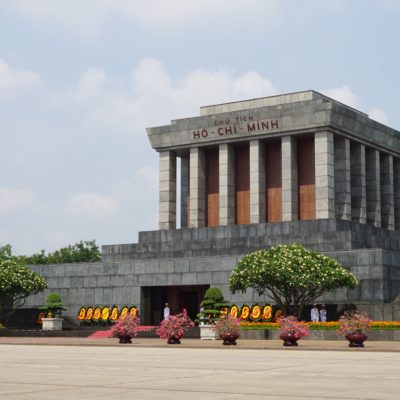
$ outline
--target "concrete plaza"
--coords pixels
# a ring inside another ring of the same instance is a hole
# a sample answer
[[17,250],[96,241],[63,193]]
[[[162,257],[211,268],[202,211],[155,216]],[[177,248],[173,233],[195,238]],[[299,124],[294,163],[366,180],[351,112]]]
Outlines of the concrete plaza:
[[365,351],[361,348],[350,351],[329,351],[285,349],[278,350],[226,348],[152,347],[129,345],[120,346],[50,345],[43,346],[31,344],[22,345],[0,344],[0,390],[2,400],[109,399],[159,399],[190,400],[205,399],[209,400],[232,399],[339,399],[343,400],[364,399],[398,399],[400,390],[400,352]]

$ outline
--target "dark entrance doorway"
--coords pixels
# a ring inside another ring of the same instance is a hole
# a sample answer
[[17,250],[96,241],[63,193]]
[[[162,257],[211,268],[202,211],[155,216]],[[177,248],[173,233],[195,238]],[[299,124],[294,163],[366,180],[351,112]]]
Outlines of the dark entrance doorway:
[[188,285],[184,286],[167,286],[145,287],[141,287],[141,323],[144,325],[160,325],[163,318],[164,303],[168,302],[171,310],[171,314],[177,314],[181,312],[185,309],[192,320],[195,320],[199,310],[199,305],[203,298],[205,292],[209,287],[209,285]]

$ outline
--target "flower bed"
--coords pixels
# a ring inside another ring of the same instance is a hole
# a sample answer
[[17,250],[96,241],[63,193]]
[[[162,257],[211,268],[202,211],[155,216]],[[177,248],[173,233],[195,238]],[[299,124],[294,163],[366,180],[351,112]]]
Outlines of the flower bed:
[[[264,330],[266,329],[271,330],[275,330],[279,329],[278,323],[268,322],[241,322],[240,325],[242,330]],[[400,321],[372,321],[369,330],[400,330]],[[310,330],[335,330],[339,329],[339,321],[331,321],[329,322],[306,322],[306,324]]]

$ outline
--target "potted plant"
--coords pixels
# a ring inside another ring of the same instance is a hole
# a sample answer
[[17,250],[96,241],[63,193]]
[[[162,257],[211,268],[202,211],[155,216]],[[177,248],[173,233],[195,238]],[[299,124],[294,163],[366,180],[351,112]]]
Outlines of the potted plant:
[[280,333],[279,337],[284,341],[283,346],[296,346],[298,345],[297,341],[301,338],[305,336],[309,335],[309,329],[305,323],[301,321],[298,321],[296,317],[292,316],[284,317],[279,318],[278,323],[280,329]]
[[369,328],[372,322],[366,313],[355,310],[351,311],[347,311],[338,319],[339,327],[338,334],[344,336],[349,342],[349,347],[364,347],[364,342],[368,337],[364,334]]
[[66,310],[62,304],[61,299],[59,295],[55,293],[49,293],[46,304],[40,307],[40,311],[41,310],[46,313],[46,317],[42,319],[42,329],[51,331],[62,330],[62,323],[63,319],[61,317],[61,311]]
[[209,288],[205,293],[203,300],[200,304],[200,313],[196,316],[198,317],[197,322],[199,323],[200,331],[200,336],[202,340],[206,339],[215,340],[215,335],[216,335],[214,327],[216,321],[220,319],[223,309],[227,307],[227,301],[225,301],[222,293],[219,288]]
[[226,317],[219,320],[215,324],[215,331],[223,341],[223,345],[236,345],[236,341],[240,335],[240,319],[236,318],[229,314]]
[[165,319],[161,322],[161,326],[156,330],[156,334],[161,338],[166,339],[168,344],[181,344],[180,340],[183,336],[186,331],[192,326],[194,326],[194,322],[190,320],[190,319],[186,312],[175,315],[170,315],[169,318]]
[[121,318],[117,320],[117,321],[114,325],[111,330],[112,337],[119,337],[119,342],[124,344],[128,343],[132,343],[132,338],[137,336],[140,324],[139,318],[128,314],[125,318]]

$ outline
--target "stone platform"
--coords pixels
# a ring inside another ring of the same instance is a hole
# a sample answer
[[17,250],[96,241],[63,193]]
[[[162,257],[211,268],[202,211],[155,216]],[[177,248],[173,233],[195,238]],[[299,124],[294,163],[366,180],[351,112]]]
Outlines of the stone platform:
[[[317,302],[329,304],[354,304],[369,313],[373,320],[400,320],[400,302],[396,297],[400,290],[400,233],[353,222],[336,219],[321,220],[225,226],[221,227],[140,232],[138,244],[103,246],[103,262],[56,265],[30,266],[30,268],[42,275],[48,283],[51,292],[59,293],[67,309],[65,316],[74,320],[81,306],[96,305],[122,306],[132,304],[141,308],[143,287],[207,285],[220,288],[228,301],[237,305],[269,302],[266,298],[259,296],[251,290],[233,295],[229,291],[227,284],[232,270],[243,255],[249,252],[281,243],[299,243],[337,259],[344,266],[354,273],[360,284],[355,290],[339,290],[325,295]],[[43,304],[47,296],[45,292],[28,299],[26,307],[37,307]]]

